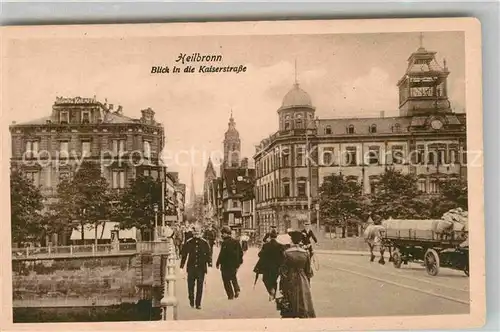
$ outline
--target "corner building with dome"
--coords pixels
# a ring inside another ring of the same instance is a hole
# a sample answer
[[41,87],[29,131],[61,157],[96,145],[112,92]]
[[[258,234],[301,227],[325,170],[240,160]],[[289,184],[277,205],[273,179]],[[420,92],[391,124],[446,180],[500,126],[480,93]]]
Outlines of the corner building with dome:
[[[256,172],[256,211],[257,231],[262,236],[274,224],[281,233],[289,227],[301,227],[310,212],[310,219],[314,226],[316,222],[315,204],[318,197],[318,189],[327,175],[342,174],[349,180],[361,182],[365,195],[377,190],[378,177],[390,166],[405,173],[413,173],[417,176],[419,190],[429,193],[439,193],[441,182],[460,177],[466,178],[466,113],[455,113],[450,104],[447,92],[447,80],[449,73],[445,59],[442,64],[436,62],[435,54],[421,46],[408,58],[408,67],[397,84],[399,91],[399,116],[385,118],[383,110],[376,118],[317,118],[313,101],[297,82],[284,97],[278,111],[279,127],[276,133],[260,141],[254,156]],[[310,182],[310,195],[308,195],[308,178]],[[306,141],[310,147],[306,154]],[[309,163],[305,160],[309,153]]]

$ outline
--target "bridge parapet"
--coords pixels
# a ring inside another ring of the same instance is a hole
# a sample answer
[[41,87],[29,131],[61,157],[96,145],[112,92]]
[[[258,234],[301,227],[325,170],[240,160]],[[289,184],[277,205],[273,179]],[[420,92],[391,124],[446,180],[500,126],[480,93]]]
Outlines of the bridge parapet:
[[61,246],[41,247],[36,247],[16,248],[12,249],[12,260],[18,260],[47,259],[81,257],[95,257],[127,255],[131,255],[139,253],[164,254],[168,253],[168,242],[138,242],[136,243],[127,243],[80,245]]

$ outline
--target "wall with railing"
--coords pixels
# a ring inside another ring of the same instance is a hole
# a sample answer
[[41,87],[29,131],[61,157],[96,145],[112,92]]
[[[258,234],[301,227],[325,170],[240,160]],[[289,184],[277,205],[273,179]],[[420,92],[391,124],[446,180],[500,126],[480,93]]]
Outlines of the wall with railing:
[[103,256],[124,255],[133,255],[139,253],[168,253],[168,246],[167,242],[138,242],[136,243],[127,243],[80,245],[61,246],[41,247],[36,247],[16,248],[12,249],[12,259],[18,260],[27,259],[60,258]]

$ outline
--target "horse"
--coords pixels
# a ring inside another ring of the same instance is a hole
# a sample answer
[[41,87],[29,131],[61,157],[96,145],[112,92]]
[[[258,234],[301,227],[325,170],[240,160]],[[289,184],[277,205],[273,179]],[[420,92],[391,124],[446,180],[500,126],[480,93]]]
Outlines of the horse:
[[[385,252],[385,247],[383,243],[383,234],[385,230],[384,226],[380,225],[371,224],[367,226],[364,232],[364,238],[367,243],[369,247],[371,256],[370,261],[373,262],[375,258],[374,250],[377,248],[380,253],[380,258],[378,262],[383,265],[385,264],[384,254]],[[390,257],[392,256],[390,252]]]

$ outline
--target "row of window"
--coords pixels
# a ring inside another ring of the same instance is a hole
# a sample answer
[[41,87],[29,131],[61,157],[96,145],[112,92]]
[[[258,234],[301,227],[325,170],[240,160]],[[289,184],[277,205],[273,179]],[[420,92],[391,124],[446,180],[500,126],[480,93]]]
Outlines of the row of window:
[[[279,184],[278,180],[262,185],[257,188],[257,192],[256,201],[259,202],[265,201],[269,199],[280,197],[291,197],[290,179],[284,178],[281,184],[282,192],[279,192]],[[431,179],[427,185],[427,179],[419,179],[417,186],[420,191],[430,193],[439,193],[440,191],[439,181],[436,179]],[[296,197],[307,197],[307,183],[305,179],[300,179],[297,181],[296,192]],[[374,179],[369,179],[370,193],[376,193],[378,180]],[[354,176],[350,179],[353,181],[358,181],[358,177]]]
[[[278,180],[257,187],[257,192],[256,201],[264,201],[272,198],[281,197],[291,197],[291,184],[289,178],[283,178],[281,185],[281,194],[279,191],[280,186]],[[297,180],[296,189],[296,197],[307,197],[307,183],[305,178],[301,178]]]
[[[25,152],[26,156],[31,157],[36,157],[39,152],[39,140],[34,140],[32,141],[27,141],[25,145]],[[112,151],[114,155],[118,155],[126,151],[125,146],[125,139],[116,139],[112,141]],[[91,143],[90,139],[81,141],[81,152],[84,157],[91,157]],[[145,157],[148,158],[151,156],[151,142],[147,140],[143,140],[143,152]],[[62,154],[69,154],[69,141],[59,141],[59,152]]]
[[[305,129],[304,124],[302,120],[297,118],[294,122],[294,128],[297,129]],[[346,129],[346,133],[349,134],[355,134],[355,126],[351,124],[351,125],[347,126]],[[397,123],[391,127],[392,132],[401,132],[401,124]],[[373,133],[371,134],[377,133],[377,124],[373,124],[368,127],[368,129],[369,133]],[[324,130],[324,135],[329,135],[333,134],[332,127],[329,125],[327,125]],[[285,121],[284,126],[284,130],[288,130],[292,129],[292,122],[290,121]]]
[[[429,145],[426,152],[425,145],[418,145],[415,151],[408,156],[405,156],[404,145],[392,145],[390,153],[387,154],[388,160],[381,154],[379,146],[371,146],[365,151],[365,155],[361,158],[364,163],[370,165],[379,165],[383,163],[400,164],[411,162],[418,164],[452,164],[459,163],[461,159],[457,145]],[[257,176],[260,177],[270,173],[280,167],[302,167],[306,166],[306,161],[317,163],[321,166],[332,166],[341,164],[345,166],[356,166],[360,164],[358,162],[360,150],[355,147],[346,147],[346,150],[336,155],[334,147],[325,147],[319,154],[319,159],[313,153],[308,157],[305,153],[304,149],[296,146],[294,160],[288,148],[284,149],[279,158],[279,154],[274,154],[269,158],[264,159],[256,165]],[[405,158],[410,158],[413,160],[405,160]],[[465,158],[464,154],[461,158]]]
[[[59,114],[59,122],[62,124],[69,124],[70,122],[70,115],[69,111],[60,111]],[[81,111],[81,116],[80,123],[85,124],[89,124],[90,122],[91,116],[91,112],[89,111]],[[71,122],[72,123],[76,123],[77,119],[73,118]]]
[[[111,188],[116,189],[122,189],[126,187],[126,175],[125,170],[113,170],[111,173]],[[26,176],[36,187],[40,186],[40,171],[26,171]],[[71,178],[72,174],[69,170],[62,170],[58,172],[59,183],[64,180]]]

